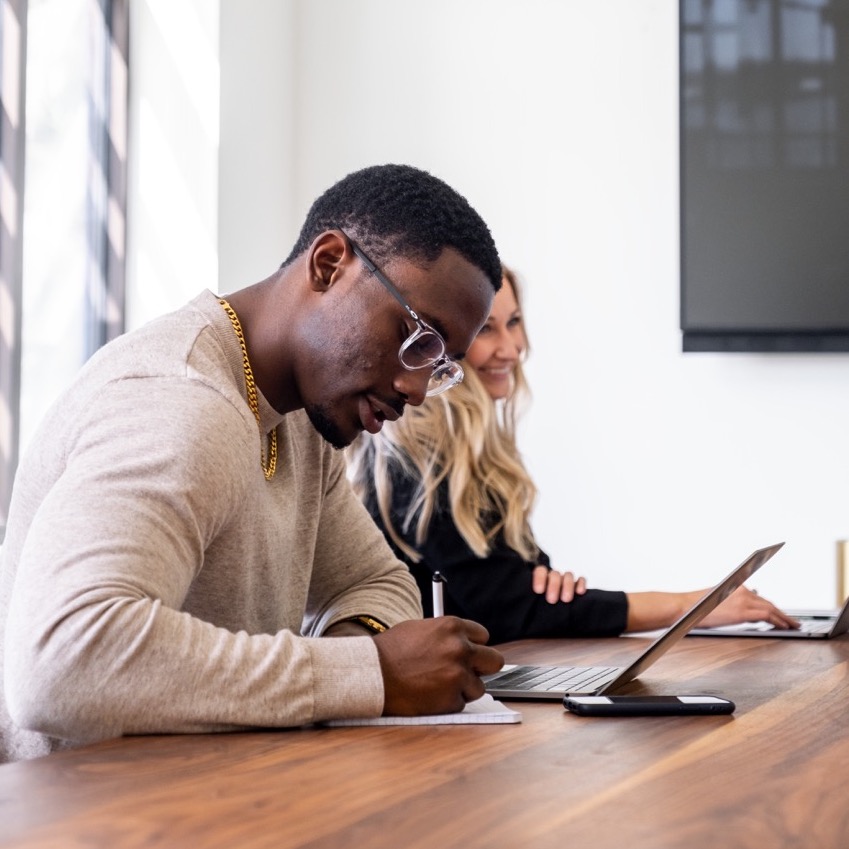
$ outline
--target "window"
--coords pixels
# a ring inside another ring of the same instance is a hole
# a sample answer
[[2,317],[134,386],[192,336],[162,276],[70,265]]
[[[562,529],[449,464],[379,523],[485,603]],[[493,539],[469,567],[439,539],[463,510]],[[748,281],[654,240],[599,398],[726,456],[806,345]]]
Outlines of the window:
[[[124,304],[128,43],[128,0],[3,0],[2,35],[3,133],[10,132],[9,159],[15,142],[19,148],[25,131],[25,154],[16,148],[14,163],[7,164],[7,137],[2,135],[2,166],[14,171],[10,182],[17,200],[19,224],[13,246],[0,254],[3,275],[0,285],[3,313],[0,329],[0,502],[0,528],[4,528],[9,495],[19,452],[26,447],[44,413],[89,356],[124,329]],[[20,120],[8,121],[6,74],[15,67],[19,76]],[[20,33],[16,53],[13,34]]]

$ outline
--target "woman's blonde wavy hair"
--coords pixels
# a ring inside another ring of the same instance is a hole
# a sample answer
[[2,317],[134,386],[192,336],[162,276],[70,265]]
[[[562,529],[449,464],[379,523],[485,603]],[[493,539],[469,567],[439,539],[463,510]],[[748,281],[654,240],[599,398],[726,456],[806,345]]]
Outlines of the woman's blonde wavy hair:
[[[349,475],[357,494],[363,499],[373,485],[380,516],[394,543],[415,563],[421,557],[400,535],[413,533],[417,546],[425,541],[432,516],[438,508],[438,492],[441,483],[447,479],[449,505],[455,525],[473,552],[480,558],[489,554],[496,536],[501,532],[507,544],[529,562],[535,560],[539,551],[530,529],[529,518],[537,491],[522,462],[517,445],[516,432],[519,405],[530,394],[520,360],[515,369],[513,387],[505,400],[494,402],[473,369],[467,366],[464,381],[441,395],[430,397],[419,407],[409,407],[397,422],[386,422],[378,435],[361,437],[348,449]],[[390,515],[393,468],[419,482],[399,530]],[[503,282],[511,287],[521,309],[520,292],[515,272],[503,267]]]

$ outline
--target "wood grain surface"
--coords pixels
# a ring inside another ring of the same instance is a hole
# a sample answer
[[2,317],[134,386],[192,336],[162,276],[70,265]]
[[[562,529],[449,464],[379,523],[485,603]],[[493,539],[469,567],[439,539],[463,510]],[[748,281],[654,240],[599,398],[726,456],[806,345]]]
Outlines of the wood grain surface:
[[[635,689],[648,693],[708,693],[732,698],[738,707],[732,716],[581,719],[565,712],[560,702],[511,702],[525,717],[520,725],[320,728],[213,735],[188,735],[125,738],[0,767],[0,846],[60,848],[189,847],[196,849],[328,848],[389,849],[553,847],[650,849],[723,847],[841,849],[849,846],[849,806],[844,781],[849,771],[849,640],[801,641],[688,637],[646,673]],[[645,638],[523,641],[502,647],[511,662],[627,664],[645,644]]]

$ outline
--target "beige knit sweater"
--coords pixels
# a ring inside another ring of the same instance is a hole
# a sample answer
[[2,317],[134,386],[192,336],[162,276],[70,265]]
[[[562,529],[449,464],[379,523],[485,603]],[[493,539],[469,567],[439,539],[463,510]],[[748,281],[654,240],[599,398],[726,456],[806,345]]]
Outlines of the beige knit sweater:
[[370,638],[319,638],[332,622],[367,612],[391,624],[422,616],[416,586],[347,484],[343,456],[321,440],[302,411],[281,417],[260,397],[263,430],[278,429],[278,472],[269,483],[261,472],[259,428],[246,400],[240,347],[229,321],[212,292],[205,292],[185,307],[107,345],[83,369],[74,385],[51,409],[18,470],[0,569],[0,615],[4,701],[0,706],[0,761],[33,757],[53,749],[124,734],[222,731],[236,728],[294,726],[328,718],[380,715],[384,691],[375,646]]

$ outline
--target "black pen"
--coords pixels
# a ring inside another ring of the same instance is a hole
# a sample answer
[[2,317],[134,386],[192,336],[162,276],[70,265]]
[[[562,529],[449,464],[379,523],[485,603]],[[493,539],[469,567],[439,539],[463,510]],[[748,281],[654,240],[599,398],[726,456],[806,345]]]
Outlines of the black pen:
[[447,582],[440,572],[437,571],[433,573],[433,617],[444,616],[443,591],[443,584]]

